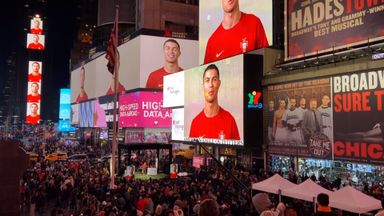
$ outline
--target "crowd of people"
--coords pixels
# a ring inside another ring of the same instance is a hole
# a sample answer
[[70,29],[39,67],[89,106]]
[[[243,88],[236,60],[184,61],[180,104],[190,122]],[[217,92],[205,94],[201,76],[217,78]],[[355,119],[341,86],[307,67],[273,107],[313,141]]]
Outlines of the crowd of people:
[[[244,168],[241,164],[229,163],[225,165],[233,176],[215,163],[197,169],[190,166],[187,171],[190,175],[173,179],[168,178],[143,180],[135,179],[127,179],[122,176],[115,179],[115,187],[110,189],[110,178],[109,165],[107,161],[92,163],[88,160],[64,161],[47,161],[42,156],[36,161],[32,162],[31,167],[25,172],[20,181],[21,215],[95,215],[99,216],[118,215],[164,215],[168,216],[195,215],[292,215],[306,216],[313,214],[313,204],[295,199],[284,197],[279,204],[277,195],[251,191],[250,187],[252,183],[266,179],[274,174],[262,169],[257,171]],[[23,148],[41,155],[45,155],[59,151],[66,151],[69,155],[93,151],[91,146],[82,145],[78,142],[68,146],[62,139],[49,139],[39,143],[39,133],[43,128],[28,128],[28,130],[21,130],[14,133],[13,138],[20,136],[30,141],[22,144]],[[334,190],[344,186],[340,178],[332,181],[324,177],[317,179],[313,176],[309,177],[304,175],[300,176],[291,170],[287,177],[291,182],[298,183],[302,182],[309,178],[317,182],[326,189]],[[362,191],[380,200],[384,198],[382,188],[378,183],[371,186],[366,184]],[[335,210],[338,215],[355,215],[353,214]],[[43,130],[54,133],[53,129],[47,127]]]

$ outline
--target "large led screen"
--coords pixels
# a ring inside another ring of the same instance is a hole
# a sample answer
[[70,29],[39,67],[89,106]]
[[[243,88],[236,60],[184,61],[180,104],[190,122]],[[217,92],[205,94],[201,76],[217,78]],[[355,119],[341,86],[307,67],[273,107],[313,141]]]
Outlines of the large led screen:
[[87,101],[89,102],[80,103],[79,114],[79,118],[80,122],[79,123],[79,127],[93,127],[94,125],[94,101]]
[[366,43],[370,43],[384,38],[384,15],[383,11],[384,1],[364,1],[352,0],[342,1],[338,0],[330,1],[286,0],[285,33],[285,56],[287,60],[292,59],[340,49],[355,45]]
[[191,69],[185,71],[184,122],[184,137],[187,142],[198,138],[200,142],[231,145],[243,145],[244,141],[243,130],[243,57],[244,56],[240,55],[210,64],[204,65]]
[[273,36],[272,29],[272,0],[254,0],[250,1],[242,0],[224,1],[215,0],[211,1],[200,1],[199,6],[199,64],[212,62],[232,56],[271,45]]
[[106,128],[107,126],[106,116],[106,112],[100,104],[98,99],[96,99],[94,103],[94,126],[97,127]]
[[38,61],[29,61],[28,66],[28,71],[27,94],[27,98],[26,123],[29,124],[38,124],[40,121],[40,111],[41,93],[42,85],[41,87],[42,75],[42,62]]
[[119,127],[133,127],[156,128],[166,128],[171,127],[172,111],[168,109],[163,108],[163,92],[141,91],[122,94],[119,99]]
[[[119,46],[120,60],[117,64],[119,71],[119,77],[118,92],[120,93],[131,89],[140,88],[163,89],[163,76],[172,72],[180,71],[187,68],[191,68],[198,65],[198,59],[197,55],[198,46],[197,41],[182,39],[173,39],[177,42],[167,42],[170,38],[141,35]],[[107,61],[104,54],[83,65],[72,71],[71,75],[72,103],[112,94],[114,89],[113,85],[114,81],[112,74],[107,69]]]
[[78,104],[74,104],[72,105],[71,106],[71,124],[74,125],[78,125],[80,120],[79,115],[80,109],[79,111],[80,107],[79,109],[80,105]]
[[28,82],[41,82],[42,76],[42,62],[40,61],[29,61],[28,66]]
[[44,35],[36,34],[27,34],[27,47],[28,49],[43,50],[45,49],[45,37]]

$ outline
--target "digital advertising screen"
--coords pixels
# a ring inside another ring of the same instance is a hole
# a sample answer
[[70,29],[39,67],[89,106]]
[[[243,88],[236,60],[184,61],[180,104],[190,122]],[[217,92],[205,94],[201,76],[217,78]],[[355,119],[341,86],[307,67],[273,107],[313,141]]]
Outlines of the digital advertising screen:
[[30,33],[32,34],[36,34],[41,35],[43,31],[43,21],[38,17],[34,17],[34,18],[30,20]]
[[71,95],[71,89],[67,88],[64,89],[63,87],[61,90],[60,88],[60,104],[69,104],[71,103],[70,99]]
[[71,105],[69,104],[60,104],[59,107],[59,119],[70,119],[71,115]]
[[204,64],[222,59],[272,45],[273,40],[272,9],[272,0],[258,0],[248,1],[244,0],[224,1],[213,0],[215,1],[201,1],[199,4],[199,65]]
[[70,121],[69,119],[65,120],[59,120],[58,130],[62,132],[73,132],[77,130],[75,128],[71,126]]
[[168,86],[167,87],[163,89],[163,96],[164,94],[163,101],[164,99],[163,105],[165,108],[178,107],[183,106],[184,104],[184,72],[179,72],[175,73],[172,73],[174,74],[164,76],[164,86]]
[[268,124],[268,133],[266,137],[269,143],[269,152],[274,153],[312,157],[328,159],[332,159],[333,124],[331,96],[331,85],[329,77],[322,79],[308,80],[288,83],[284,83],[279,85],[268,86],[267,94],[264,98],[265,110],[267,114]]
[[[114,95],[105,95],[107,96],[98,97],[100,98],[96,99],[98,102],[99,103],[94,105],[100,107],[98,108],[95,107],[96,112],[98,109],[99,111],[98,112],[100,113],[103,120],[102,121],[102,125],[106,125],[111,124],[110,126],[112,127],[113,119],[114,99]],[[119,105],[118,101],[116,106],[117,112],[116,122],[118,119],[118,111]],[[106,122],[106,124],[103,123]],[[101,124],[96,124],[99,125]]]
[[29,102],[40,103],[41,99],[41,82],[39,81],[37,82],[29,82],[27,83],[28,87],[27,102]]
[[37,34],[32,34],[28,33],[27,36],[27,40],[26,47],[29,49],[40,50],[44,50],[45,48],[45,35]]
[[119,127],[133,127],[156,128],[162,128],[171,127],[172,113],[170,109],[163,108],[163,92],[143,91],[137,91],[135,92],[128,93],[120,95],[119,102]]
[[28,82],[41,82],[42,76],[42,70],[43,66],[41,61],[29,61],[28,64]]
[[178,108],[176,109],[172,109],[172,140],[184,140],[184,108]]
[[[96,82],[95,84],[96,71],[96,60],[94,60],[78,68],[71,72],[71,103],[76,103],[84,101],[91,99],[95,97],[95,88]],[[105,73],[109,73],[107,70],[106,63],[105,66]],[[103,72],[104,74],[104,71],[100,71],[100,73]]]
[[203,143],[209,143],[240,146],[244,144],[243,127],[243,105],[244,101],[243,90],[243,55],[239,55],[234,57],[219,61],[212,64],[203,65],[199,67],[193,68],[185,71],[184,102],[184,141],[193,141],[196,139]]
[[65,88],[60,89],[60,90],[59,115],[59,119],[70,119],[71,117],[71,113],[70,96],[71,96],[70,89],[66,88]]
[[[119,82],[117,90],[119,94],[129,89],[142,88],[163,89],[163,76],[178,71],[188,68],[194,67],[198,65],[198,42],[193,40],[181,39],[171,39],[177,41],[164,43],[171,38],[140,35],[119,46],[120,59],[116,64],[119,69]],[[114,92],[114,79],[111,73],[107,69],[107,60],[104,54],[81,66],[71,72],[71,85],[72,93],[71,102],[73,103],[107,95],[112,95]],[[173,69],[164,68],[169,62]]]
[[285,5],[285,56],[287,60],[333,51],[352,46],[382,40],[384,37],[384,12],[383,14],[384,1],[373,1],[317,1],[295,0],[286,0]]
[[79,118],[80,122],[79,123],[79,127],[93,127],[94,125],[94,101],[88,101],[79,104]]
[[269,86],[267,95],[264,99],[265,113],[268,117],[268,133],[264,136],[269,142],[269,152],[276,154],[296,155],[316,158],[344,160],[362,163],[383,164],[384,150],[384,139],[383,135],[384,127],[383,117],[384,83],[384,70],[378,69],[338,75],[327,78],[298,81]]
[[40,121],[40,103],[32,102],[28,102],[27,104],[26,119],[26,123],[29,124],[38,124]]
[[106,114],[105,110],[103,108],[99,102],[99,101],[97,98],[94,103],[94,126],[97,127],[105,128],[107,127]]
[[80,109],[79,111],[79,109],[80,105],[78,104],[75,104],[71,105],[71,124],[74,125],[78,125],[80,121],[79,116]]

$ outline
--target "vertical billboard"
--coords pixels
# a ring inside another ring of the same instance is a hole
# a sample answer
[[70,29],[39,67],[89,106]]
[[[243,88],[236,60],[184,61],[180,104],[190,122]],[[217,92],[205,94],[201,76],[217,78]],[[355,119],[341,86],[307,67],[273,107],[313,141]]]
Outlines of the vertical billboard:
[[349,0],[343,1],[339,0],[327,1],[287,0],[286,0],[285,8],[285,56],[287,60],[293,59],[325,52],[332,51],[351,46],[381,40],[384,38],[384,1],[378,0],[369,0],[365,1],[359,0]]
[[59,119],[68,120],[71,118],[71,111],[70,100],[71,90],[67,88],[65,89],[61,88],[63,89],[60,89],[59,115]]
[[282,84],[278,85],[268,86],[267,95],[264,99],[265,108],[264,109],[267,115],[268,123],[267,141],[269,144],[269,152],[273,154],[283,154],[332,159],[333,126],[331,96],[331,87],[329,78],[323,79],[309,80]]
[[341,159],[365,163],[383,164],[384,152],[384,116],[383,112],[384,100],[384,70],[375,70],[359,73],[355,73],[336,76],[332,77],[333,100],[334,136],[334,153],[335,159]]
[[78,104],[74,104],[72,105],[71,106],[71,125],[78,125],[80,120],[79,118],[79,114],[80,110],[79,109],[80,105]]
[[171,123],[172,113],[170,109],[163,108],[163,92],[141,91],[137,91],[135,92],[127,93],[120,96],[119,101],[119,127],[132,127],[155,128],[166,128],[171,127]]
[[[175,72],[181,71],[186,68],[191,68],[198,65],[197,49],[198,49],[197,41],[184,39],[171,39],[176,42],[169,42],[169,38],[150,36],[144,35],[140,35],[121,45],[118,48],[120,55],[120,61],[116,63],[119,70],[119,76],[118,93],[124,92],[129,89],[142,88],[159,89],[163,89],[163,76]],[[113,94],[113,87],[114,79],[111,73],[107,69],[107,59],[103,55],[84,64],[71,72],[72,103],[103,96]]]
[[271,45],[272,43],[272,0],[255,0],[251,1],[239,0],[223,1],[215,0],[213,1],[200,1],[199,6],[199,64],[205,64],[236,55]]
[[28,74],[27,101],[26,122],[28,124],[38,124],[40,121],[40,109],[41,95],[41,91],[42,67],[42,62],[38,61],[29,61],[28,68]]
[[99,99],[96,99],[94,102],[94,127],[97,127],[106,128],[107,126],[106,112],[101,104],[100,105]]

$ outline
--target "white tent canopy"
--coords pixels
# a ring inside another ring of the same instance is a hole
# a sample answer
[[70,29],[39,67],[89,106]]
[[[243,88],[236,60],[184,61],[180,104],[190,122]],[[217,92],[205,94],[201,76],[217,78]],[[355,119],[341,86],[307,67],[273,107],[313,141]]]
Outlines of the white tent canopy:
[[310,179],[307,179],[307,180],[298,185],[294,185],[293,187],[282,190],[282,195],[311,202],[313,202],[315,197],[316,198],[318,194],[323,193],[328,194],[330,197],[333,192],[326,189],[317,184]]
[[257,183],[253,183],[252,185],[252,189],[257,190],[258,190],[270,193],[278,194],[280,189],[282,192],[285,188],[286,189],[296,186],[297,185],[285,179],[278,174],[276,174],[271,177],[267,179]]
[[332,193],[330,197],[330,206],[336,208],[359,214],[368,212],[374,210],[380,209],[381,207],[381,201],[378,200],[361,192],[350,186],[345,186],[347,187],[342,188],[337,191]]

